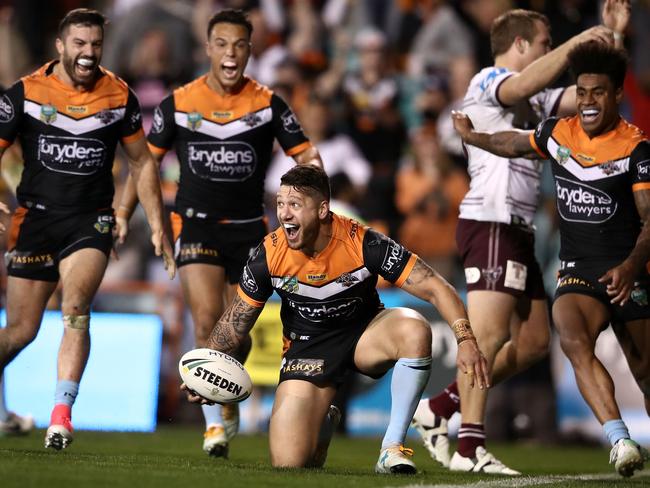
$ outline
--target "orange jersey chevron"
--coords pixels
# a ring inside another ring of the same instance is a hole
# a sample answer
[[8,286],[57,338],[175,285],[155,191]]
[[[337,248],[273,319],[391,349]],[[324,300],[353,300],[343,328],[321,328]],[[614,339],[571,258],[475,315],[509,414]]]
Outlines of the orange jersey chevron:
[[176,90],[157,107],[154,113],[154,122],[148,138],[152,152],[162,154],[174,146],[181,164],[181,171],[176,203],[179,214],[200,212],[219,219],[241,220],[259,217],[264,213],[262,203],[264,180],[271,158],[274,140],[277,139],[287,154],[293,155],[307,149],[310,145],[291,109],[268,88],[247,77],[239,93],[221,96],[209,87],[205,75]]
[[285,337],[316,335],[330,329],[350,327],[369,322],[383,307],[376,290],[377,277],[381,276],[398,286],[402,285],[412,270],[417,257],[398,243],[381,234],[350,219],[333,214],[333,235],[327,247],[315,257],[311,258],[301,252],[288,247],[284,233],[280,228],[268,235],[249,260],[242,274],[238,290],[239,296],[253,306],[262,306],[274,291],[278,293],[282,300],[281,314]]
[[21,79],[3,94],[0,105],[0,147],[7,147],[19,136],[26,164],[16,193],[22,205],[29,207],[36,205],[48,208],[85,209],[107,208],[111,206],[114,193],[112,171],[115,149],[118,142],[129,143],[143,137],[140,109],[137,99],[124,82],[109,71],[100,68],[100,76],[92,90],[79,92],[62,82],[54,73],[56,61],[47,64],[32,74]]

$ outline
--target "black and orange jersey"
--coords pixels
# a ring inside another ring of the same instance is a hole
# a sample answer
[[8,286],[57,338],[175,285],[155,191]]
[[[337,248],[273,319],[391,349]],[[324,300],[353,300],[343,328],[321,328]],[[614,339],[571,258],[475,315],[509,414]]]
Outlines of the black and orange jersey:
[[175,90],[154,110],[154,120],[148,138],[152,152],[162,155],[174,145],[181,165],[179,187],[176,199],[177,212],[184,216],[189,209],[223,220],[244,220],[263,216],[264,181],[272,154],[274,139],[278,141],[287,154],[292,156],[306,150],[310,145],[292,111],[283,100],[266,87],[247,77],[239,93],[221,96],[208,86],[207,74]]
[[633,192],[650,189],[650,143],[641,130],[622,119],[613,130],[590,139],[582,128],[578,115],[570,118],[551,118],[541,123],[530,137],[531,144],[543,158],[550,159],[555,182],[561,241],[560,258],[564,261],[595,260],[624,260],[634,247],[641,228],[641,221],[635,204]]
[[100,68],[100,76],[92,90],[79,92],[61,81],[54,73],[54,67],[58,61],[53,61],[15,83],[0,99],[0,147],[6,148],[18,137],[22,147],[25,164],[17,191],[18,201],[25,207],[74,210],[92,210],[111,207],[114,193],[112,169],[117,142],[130,143],[144,137],[138,100],[125,82],[107,70]]
[[418,258],[397,242],[351,219],[333,214],[332,236],[326,248],[312,259],[300,251],[289,249],[283,229],[279,228],[265,237],[245,266],[241,276],[238,291],[240,297],[254,307],[262,307],[275,290],[282,300],[281,315],[285,337],[289,339],[306,338],[337,328],[357,327],[369,322],[383,307],[376,290],[377,276],[381,276],[397,286],[403,286]]

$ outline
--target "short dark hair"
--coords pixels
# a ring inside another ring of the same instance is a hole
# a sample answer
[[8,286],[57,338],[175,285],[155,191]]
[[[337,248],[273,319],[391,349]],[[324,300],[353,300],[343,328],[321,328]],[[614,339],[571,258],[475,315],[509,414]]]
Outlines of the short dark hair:
[[207,38],[209,39],[213,26],[219,23],[226,23],[244,26],[247,29],[249,40],[253,31],[252,24],[243,10],[237,9],[225,9],[212,16],[212,17],[209,21],[207,29]]
[[99,11],[85,8],[78,8],[68,12],[60,22],[58,28],[58,35],[61,40],[64,36],[66,30],[72,25],[99,26],[104,32],[104,27],[108,22],[107,18]]
[[495,19],[491,27],[490,35],[492,56],[495,57],[508,51],[508,50],[518,36],[531,43],[537,33],[536,20],[544,23],[547,27],[550,25],[548,19],[545,15],[535,11],[520,9],[515,9],[506,12]]
[[608,76],[616,89],[621,88],[623,85],[627,69],[628,58],[624,50],[613,47],[600,42],[586,42],[580,44],[571,50],[568,55],[569,65],[570,70],[576,81],[581,74],[603,74]]
[[322,198],[329,202],[331,197],[331,191],[328,177],[324,170],[314,165],[296,165],[281,177],[281,185],[295,188],[298,192],[306,194],[314,198]]

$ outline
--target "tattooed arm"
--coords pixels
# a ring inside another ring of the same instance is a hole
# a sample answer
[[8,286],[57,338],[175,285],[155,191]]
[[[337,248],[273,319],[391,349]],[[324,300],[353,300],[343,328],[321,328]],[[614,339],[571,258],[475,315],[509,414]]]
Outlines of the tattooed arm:
[[530,131],[507,131],[497,132],[492,134],[475,131],[471,121],[464,113],[453,111],[452,116],[455,130],[458,132],[465,144],[472,145],[489,152],[502,157],[511,158],[523,157],[529,159],[542,159],[535,149],[531,144],[529,139]]
[[217,322],[212,331],[207,343],[207,347],[223,352],[238,359],[237,354],[240,350],[241,343],[245,340],[264,307],[253,307],[243,300],[239,295],[235,295],[235,297],[220,319]]
[[454,288],[434,270],[418,257],[416,263],[402,287],[405,291],[434,305],[447,323],[451,326],[458,344],[457,363],[458,370],[464,373],[471,372],[469,379],[471,387],[473,386],[475,377],[479,388],[489,387],[489,381],[487,361],[479,349],[468,319],[467,313],[464,304]]
[[403,290],[415,296],[431,303],[439,312],[445,321],[451,324],[456,320],[460,318],[467,319],[467,314],[463,303],[456,291],[447,281],[428,265],[418,257],[416,263],[402,287]]

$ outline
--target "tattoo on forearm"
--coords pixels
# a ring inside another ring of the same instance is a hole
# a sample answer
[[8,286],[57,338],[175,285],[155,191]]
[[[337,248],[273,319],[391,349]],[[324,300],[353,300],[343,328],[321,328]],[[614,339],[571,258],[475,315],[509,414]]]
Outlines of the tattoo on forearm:
[[475,146],[502,157],[506,157],[510,158],[521,157],[531,159],[539,159],[540,157],[530,143],[527,133],[512,131],[505,131],[492,134],[477,132],[473,133],[471,140],[468,143]]
[[436,274],[432,268],[419,258],[417,258],[416,262],[413,268],[406,281],[407,284],[412,285],[416,285],[431,277],[434,277]]
[[208,342],[208,347],[224,352],[227,354],[234,355],[242,341],[252,328],[262,311],[262,307],[253,307],[247,303],[237,295],[231,304],[218,321],[213,329]]

